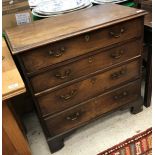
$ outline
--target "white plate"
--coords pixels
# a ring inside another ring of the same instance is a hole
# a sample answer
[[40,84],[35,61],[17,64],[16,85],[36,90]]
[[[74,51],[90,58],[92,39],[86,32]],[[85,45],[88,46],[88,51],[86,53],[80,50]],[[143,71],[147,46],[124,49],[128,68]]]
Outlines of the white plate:
[[97,4],[102,4],[113,3],[117,3],[115,4],[121,3],[126,1],[128,0],[117,0],[110,2],[104,2],[104,0],[93,0],[90,2]]
[[40,3],[43,8],[45,4],[45,3],[50,2],[53,4],[53,7],[57,7],[57,4],[59,4],[63,6],[63,7],[67,7],[65,6],[69,7],[75,5],[73,6],[81,5],[79,4],[83,2],[83,0],[28,0],[29,5],[32,9],[33,8],[39,5]]
[[92,7],[92,3],[88,4],[90,5],[84,5],[86,6],[79,9],[75,9],[64,13],[54,14],[45,14],[47,15],[40,13],[42,14],[35,12],[35,11],[33,8],[32,13],[35,17],[36,15],[38,17],[45,18],[54,16],[58,16],[66,13],[72,12],[77,10],[84,9]]
[[47,13],[47,12],[49,13],[62,12],[72,9],[77,9],[75,8],[83,6],[86,2],[86,0],[48,0],[50,1],[43,2],[38,4],[36,7],[38,11]]
[[47,16],[51,15],[55,15],[64,14],[65,13],[74,11],[79,10],[88,6],[92,4],[89,0],[86,1],[88,2],[83,5],[79,7],[77,7],[73,9],[68,10],[59,12],[53,12],[51,13],[47,12],[43,12],[39,10],[36,8],[33,9],[35,13],[42,15],[47,15]]
[[114,3],[117,3],[115,4],[125,2],[129,0],[120,0]]
[[105,3],[111,3],[117,0],[98,0]]
[[[54,16],[58,16],[56,15],[52,15],[46,16],[48,15],[42,15],[38,14],[35,12],[33,11],[35,10],[32,10],[32,14],[37,17],[45,18]],[[61,15],[60,13],[59,15]]]
[[71,9],[63,11],[60,11],[56,12],[58,11],[54,12],[47,12],[41,11],[38,7],[34,8],[34,11],[37,13],[44,14],[48,14],[46,15],[51,14],[59,14],[67,12],[71,10],[74,10],[85,6],[85,4],[83,5],[82,6]]

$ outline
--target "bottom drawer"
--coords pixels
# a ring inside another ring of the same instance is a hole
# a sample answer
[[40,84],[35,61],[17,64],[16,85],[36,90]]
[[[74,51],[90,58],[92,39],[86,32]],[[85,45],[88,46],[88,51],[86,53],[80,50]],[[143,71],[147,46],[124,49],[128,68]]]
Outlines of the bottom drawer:
[[84,103],[77,106],[73,108],[71,108],[55,115],[49,117],[45,119],[45,123],[50,134],[53,136],[74,128],[75,128],[85,123],[98,116],[110,111],[135,100],[141,95],[141,84],[140,79],[136,81],[132,82],[119,88],[103,94]]

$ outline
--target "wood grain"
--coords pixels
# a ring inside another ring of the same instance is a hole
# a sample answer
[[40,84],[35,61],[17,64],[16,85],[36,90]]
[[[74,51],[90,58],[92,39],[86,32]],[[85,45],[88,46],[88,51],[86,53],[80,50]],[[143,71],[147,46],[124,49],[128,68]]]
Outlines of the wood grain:
[[59,114],[58,112],[57,114],[45,119],[46,124],[51,134],[52,135],[56,135],[65,132],[70,129],[74,128],[102,114],[110,111],[121,106],[130,102],[132,102],[137,99],[140,94],[140,80],[133,82],[126,85],[120,88],[99,96],[87,102],[77,106],[77,107],[69,109]]
[[[141,87],[140,83],[141,69],[141,56],[143,36],[144,20],[145,11],[118,5],[114,4],[108,4],[104,5],[100,5],[67,14],[42,20],[29,24],[6,30],[7,40],[12,53],[17,58],[26,81],[36,105],[37,111],[49,145],[51,152],[55,152],[56,151],[64,146],[63,141],[65,135],[78,128],[92,121],[113,111],[127,108],[131,108],[132,113],[136,114],[142,110]],[[69,79],[65,81],[58,81],[52,76],[60,77],[63,79],[69,74],[67,69],[74,71],[73,75],[73,80]],[[121,49],[122,47],[126,47],[127,54],[126,52],[120,59],[120,53],[115,52],[117,49]],[[130,92],[128,98],[122,91],[124,86]],[[79,115],[76,110],[81,110],[83,115],[78,119]],[[88,65],[87,62],[93,62],[92,56],[95,60],[94,65]],[[115,62],[109,55],[112,55],[118,58]],[[100,98],[96,104],[93,99],[95,98]],[[121,100],[120,102],[114,101],[113,97]],[[106,92],[103,98],[99,96]],[[75,123],[71,122],[75,120],[77,121]],[[133,84],[129,85],[131,81]],[[127,42],[130,42],[127,46]]]
[[[44,95],[40,95],[37,99],[40,106],[41,111],[44,117],[45,116],[61,111],[67,108],[80,103],[98,95],[108,90],[113,87],[115,87],[125,82],[131,81],[131,80],[139,78],[140,74],[139,71],[139,67],[140,65],[138,60],[134,61],[116,68],[114,68],[108,71],[98,74],[95,76],[89,77],[88,79],[78,82],[55,91]],[[116,79],[112,77],[115,74],[119,74],[119,73],[124,70],[124,74],[118,76]]]
[[[21,55],[23,62],[28,73],[36,71],[42,69],[46,67],[51,66],[56,64],[70,59],[76,57],[83,55],[95,50],[102,48],[124,41],[134,38],[138,38],[141,37],[143,30],[141,17],[137,19],[134,19],[129,22],[122,22],[106,28],[97,30],[95,31],[68,39],[58,42],[41,47],[33,50],[29,50],[29,52],[26,52]],[[119,36],[120,37],[115,37],[115,36]]]
[[150,27],[148,28],[152,29],[152,13],[150,13],[146,15],[145,18],[144,22],[145,26]]
[[12,97],[20,94],[24,92],[26,92],[25,86],[23,81],[15,64],[8,48],[6,43],[4,39],[2,41],[2,58],[3,56],[2,65],[2,98],[3,100],[8,99]]
[[107,4],[105,5],[101,5],[95,6],[91,8],[85,9],[67,14],[61,15],[63,16],[52,17],[48,19],[45,19],[28,24],[19,26],[6,30],[6,37],[11,49],[12,53],[15,54],[40,46],[71,37],[87,32],[112,25],[120,22],[123,21],[135,18],[141,16],[145,15],[146,13],[145,11],[127,7],[114,4]]
[[3,155],[31,155],[30,149],[28,145],[27,141],[23,135],[12,113],[8,107],[6,102],[4,101],[3,100],[2,111],[2,123],[3,129],[2,127],[3,135]]
[[130,59],[141,55],[141,49],[140,44],[142,43],[138,40],[133,40],[135,41],[128,42],[125,44],[121,44],[123,45],[116,46],[107,50],[102,49],[98,50],[97,54],[92,53],[92,54],[80,60],[78,60],[56,68],[47,70],[46,72],[31,77],[30,80],[32,86],[35,93],[37,93],[43,91],[47,89],[61,85],[71,81],[93,73],[97,71],[105,69],[110,66]]

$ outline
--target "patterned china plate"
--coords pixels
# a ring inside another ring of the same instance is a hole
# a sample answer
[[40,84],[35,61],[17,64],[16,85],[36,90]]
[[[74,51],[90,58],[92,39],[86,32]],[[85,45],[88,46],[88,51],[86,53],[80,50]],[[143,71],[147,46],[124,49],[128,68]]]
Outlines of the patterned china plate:
[[48,1],[42,2],[37,5],[36,8],[39,12],[46,13],[51,13],[56,14],[54,13],[64,12],[68,10],[75,9],[84,5],[86,5],[84,4],[88,1],[84,0],[50,0]]
[[54,15],[64,14],[65,13],[74,11],[85,8],[86,7],[92,5],[92,4],[89,0],[88,2],[80,7],[77,7],[77,8],[64,11],[60,12],[48,13],[50,12],[44,12],[40,11],[36,8],[33,9],[35,13],[42,15],[47,15],[47,16],[51,15],[49,16]]
[[84,5],[80,7],[74,8],[76,9],[71,9],[64,12],[60,12],[56,13],[58,12],[52,13],[46,13],[38,12],[38,11],[35,7],[32,11],[32,14],[38,17],[45,18],[55,16],[62,15],[62,14],[74,11],[79,10],[84,8],[88,8],[92,7],[92,3],[90,1],[86,1],[88,2]]

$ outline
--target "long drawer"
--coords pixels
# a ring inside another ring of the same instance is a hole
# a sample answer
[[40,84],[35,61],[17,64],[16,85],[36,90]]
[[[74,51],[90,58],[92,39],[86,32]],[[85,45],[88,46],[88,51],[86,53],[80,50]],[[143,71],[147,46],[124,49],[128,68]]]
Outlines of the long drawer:
[[94,72],[98,70],[100,70],[117,63],[120,63],[127,60],[137,56],[141,54],[141,41],[139,40],[135,40],[125,44],[115,47],[105,51],[106,50],[99,50],[99,53],[82,59],[57,68],[53,69],[32,77],[30,80],[32,86],[35,93],[40,92],[47,89],[61,84],[75,79],[89,74]]
[[82,55],[91,51],[105,47],[126,40],[136,37],[140,37],[143,31],[142,22],[141,18],[137,18],[129,21],[127,21],[105,28],[94,31],[92,31],[89,33],[81,35],[67,39],[51,44],[28,51],[22,54],[20,54],[27,72],[33,72],[35,71],[43,68],[63,61],[77,56]]
[[38,96],[37,98],[40,108],[42,115],[45,116],[49,114],[52,114],[63,110],[67,108],[80,103],[98,95],[113,87],[121,84],[127,81],[135,79],[139,77],[140,75],[140,63],[139,59],[136,60],[131,62],[104,72],[98,74],[82,81],[78,82],[62,88],[58,90]]
[[70,129],[75,128],[105,113],[111,111],[135,100],[139,97],[140,97],[140,91],[141,85],[140,80],[138,80],[124,86],[107,93],[99,96],[81,105],[79,105],[75,108],[70,109],[63,112],[63,113],[52,116],[45,119],[45,123],[49,132],[52,136],[65,132]]

